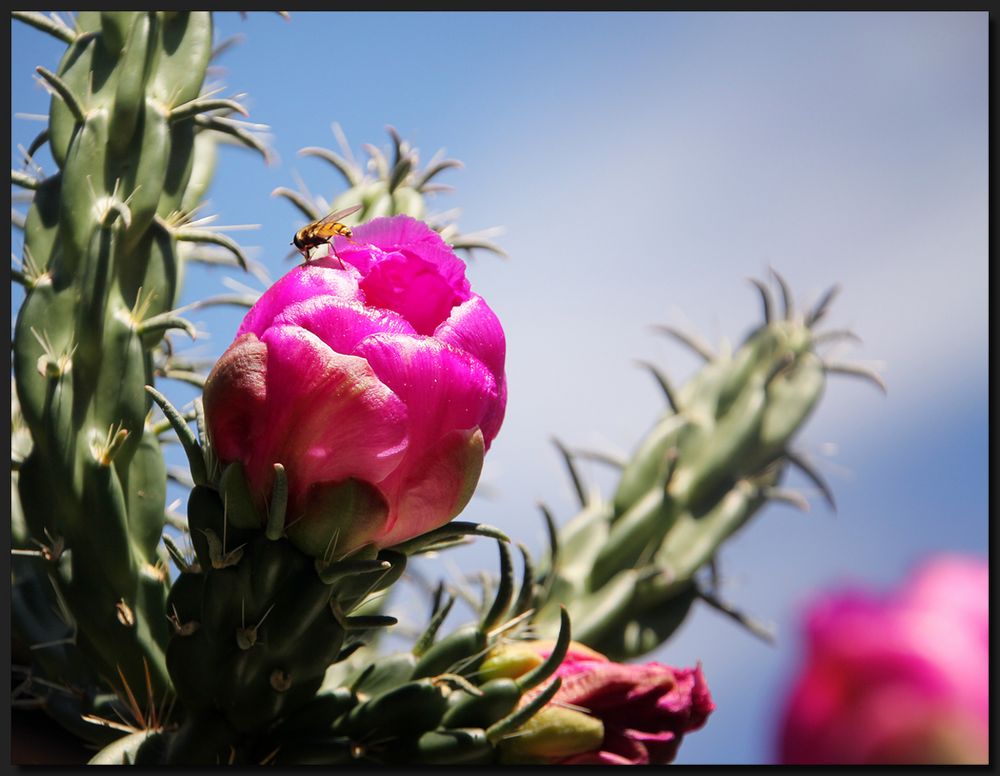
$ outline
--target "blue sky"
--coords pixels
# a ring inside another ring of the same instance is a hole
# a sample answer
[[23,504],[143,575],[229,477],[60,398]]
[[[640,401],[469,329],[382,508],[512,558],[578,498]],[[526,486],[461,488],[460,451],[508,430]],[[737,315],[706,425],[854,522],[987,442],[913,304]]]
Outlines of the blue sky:
[[[812,593],[851,579],[885,589],[931,551],[987,552],[987,279],[987,17],[985,13],[293,13],[290,22],[269,14],[216,14],[217,37],[245,37],[219,60],[229,92],[246,92],[252,120],[269,125],[277,160],[269,167],[247,150],[222,147],[210,198],[220,224],[261,224],[260,229],[235,235],[276,278],[292,266],[282,260],[300,217],[270,191],[302,180],[328,199],[341,191],[338,177],[320,161],[296,157],[304,145],[335,146],[330,124],[339,121],[358,156],[363,142],[385,147],[390,123],[428,158],[440,147],[466,165],[441,177],[458,191],[432,200],[432,211],[461,208],[460,224],[467,232],[498,225],[509,261],[482,254],[469,263],[472,285],[496,309],[507,331],[510,396],[506,422],[489,455],[480,491],[465,517],[494,523],[538,551],[543,545],[536,501],[548,502],[563,521],[573,514],[573,495],[549,439],[553,434],[571,445],[629,453],[662,408],[657,387],[632,361],[652,359],[680,382],[697,367],[690,354],[647,329],[653,322],[690,326],[712,342],[738,341],[759,316],[758,300],[746,279],[777,267],[806,302],[836,282],[844,288],[829,317],[830,326],[853,328],[864,340],[841,355],[879,368],[890,387],[886,398],[864,383],[832,376],[823,403],[798,440],[831,482],[840,508],[834,516],[812,492],[810,514],[773,505],[724,548],[721,557],[725,596],[778,627],[778,647],[762,644],[713,612],[700,609],[652,659],[684,666],[701,660],[718,708],[705,729],[687,738],[677,762],[768,762],[777,707],[798,655],[797,616]],[[35,64],[55,68],[61,46],[17,23],[12,27],[12,112],[45,113],[48,99],[31,78]],[[191,351],[217,357],[233,338],[240,314],[228,309],[194,317],[207,334]],[[220,291],[224,272],[191,270],[182,302]],[[496,550],[484,543],[453,555],[463,571],[494,567]],[[12,117],[13,146],[29,143],[42,124]],[[596,463],[583,471],[607,490],[612,480]],[[172,384],[166,388],[179,404],[194,395]],[[454,573],[447,565],[427,566],[426,575]]]

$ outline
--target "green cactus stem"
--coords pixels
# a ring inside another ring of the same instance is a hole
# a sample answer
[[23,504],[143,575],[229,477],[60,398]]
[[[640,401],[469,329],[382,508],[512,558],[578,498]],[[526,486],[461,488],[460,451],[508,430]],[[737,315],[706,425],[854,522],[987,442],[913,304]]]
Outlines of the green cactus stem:
[[[15,535],[15,549],[60,546],[60,551],[15,563],[13,629],[31,650],[33,670],[55,682],[70,682],[77,702],[51,712],[81,737],[104,744],[114,727],[80,723],[81,715],[114,716],[95,704],[111,689],[149,709],[160,707],[172,691],[164,652],[170,635],[164,610],[169,586],[166,555],[160,545],[165,513],[165,468],[157,437],[147,423],[152,403],[143,388],[154,381],[154,356],[170,328],[194,329],[173,313],[187,246],[178,241],[204,238],[170,225],[177,213],[189,212],[202,198],[212,165],[211,142],[196,124],[199,118],[242,109],[235,103],[206,99],[201,92],[212,47],[212,18],[208,12],[79,12],[72,30],[59,16],[17,11],[12,16],[66,42],[67,50],[55,72],[39,66],[36,73],[52,94],[48,126],[30,146],[29,157],[47,143],[58,170],[44,178],[12,172],[12,181],[34,194],[25,221],[21,277],[25,292],[14,330],[13,363],[17,397],[33,445],[18,467],[17,486],[23,521]],[[66,613],[62,620],[49,614],[56,599]]]
[[618,661],[638,657],[662,644],[686,618],[694,601],[700,599],[765,639],[770,631],[721,599],[713,580],[703,581],[699,572],[715,565],[717,550],[767,503],[780,501],[808,509],[804,496],[779,486],[788,467],[799,468],[833,506],[833,495],[828,485],[793,447],[793,441],[823,396],[827,374],[848,374],[866,378],[884,388],[877,375],[859,366],[826,363],[817,350],[824,342],[850,333],[813,330],[825,316],[837,289],[829,290],[812,309],[797,314],[788,285],[780,275],[773,273],[781,294],[780,315],[767,284],[752,280],[762,298],[764,319],[735,352],[715,354],[708,343],[672,327],[656,327],[704,359],[704,366],[679,390],[654,366],[643,362],[662,389],[668,408],[622,468],[616,492],[610,501],[586,489],[576,470],[573,453],[557,442],[583,510],[557,532],[547,511],[551,546],[549,557],[540,562],[535,624],[541,634],[555,632],[559,604],[566,603],[574,622],[578,640]]
[[490,239],[497,230],[486,230],[476,233],[461,233],[456,223],[445,216],[433,216],[428,213],[428,198],[436,193],[451,190],[434,179],[445,170],[462,168],[461,161],[445,158],[441,150],[421,169],[418,150],[402,138],[392,126],[386,127],[392,142],[388,153],[370,144],[363,146],[369,157],[364,167],[356,160],[339,125],[335,123],[332,127],[342,153],[320,147],[307,147],[299,151],[300,156],[318,158],[333,166],[348,187],[329,201],[313,197],[308,191],[302,192],[279,186],[272,192],[272,196],[281,196],[293,204],[308,221],[315,221],[335,211],[361,204],[361,209],[344,220],[345,225],[353,226],[377,217],[404,214],[426,221],[456,250],[462,250],[471,255],[476,249],[502,256],[507,254]]

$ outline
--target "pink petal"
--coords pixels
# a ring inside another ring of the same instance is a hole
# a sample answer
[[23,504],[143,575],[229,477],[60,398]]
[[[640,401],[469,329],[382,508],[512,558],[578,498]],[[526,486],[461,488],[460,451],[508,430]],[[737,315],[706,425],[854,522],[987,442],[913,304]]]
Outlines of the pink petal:
[[383,332],[406,334],[414,333],[413,327],[398,314],[388,310],[367,307],[360,303],[346,300],[330,295],[322,295],[299,301],[287,307],[274,318],[271,325],[294,325],[305,329],[316,335],[333,350],[339,353],[350,354],[361,340],[370,335]]
[[977,629],[983,637],[988,637],[989,611],[989,570],[987,561],[956,554],[942,554],[925,563],[917,570],[902,596],[908,605],[947,613],[951,616],[967,619],[971,627]]
[[557,700],[592,709],[607,705],[613,706],[624,700],[628,692],[634,685],[634,666],[610,662],[592,661],[583,661],[565,670],[561,665],[555,675],[562,677],[563,682],[556,696]]
[[572,756],[559,761],[556,765],[632,765],[641,764],[634,759],[617,754],[612,752],[601,750],[602,751],[590,752]]
[[434,333],[436,339],[469,353],[484,364],[491,372],[500,387],[499,401],[494,405],[495,409],[481,424],[488,449],[502,423],[506,406],[505,351],[505,335],[498,319],[494,313],[480,296],[473,294],[468,300],[453,308],[448,319],[439,325]]
[[335,241],[336,253],[340,260],[356,268],[363,277],[360,284],[368,304],[396,311],[406,318],[420,334],[431,334],[439,324],[448,318],[452,308],[470,298],[470,285],[465,276],[465,265],[435,231],[423,223],[407,216],[397,216],[390,218],[379,218],[357,227],[351,240],[339,236]]
[[807,662],[796,681],[785,708],[780,747],[782,762],[894,762],[898,763],[939,762],[985,758],[988,721],[988,576],[984,563],[981,571],[963,570],[961,559],[948,557],[927,564],[900,590],[883,596],[855,588],[826,594],[810,606],[807,623]]
[[[242,459],[252,488],[262,499],[269,491],[273,477],[273,463],[283,463],[289,479],[289,522],[311,483],[354,478],[377,484],[396,468],[406,449],[408,416],[405,405],[376,376],[362,358],[335,353],[315,335],[295,326],[270,327],[258,343],[254,334],[245,334],[237,355],[219,360],[227,365],[214,377],[211,393],[206,385],[206,411],[211,413],[215,437],[234,438],[218,448],[223,459]],[[233,374],[241,359],[251,366],[249,379]],[[253,391],[244,390],[248,380]],[[230,401],[239,402],[230,409]]]
[[433,264],[418,256],[402,252],[387,256],[372,267],[360,284],[368,304],[396,311],[406,318],[420,334],[432,334],[437,326],[448,317],[452,309],[461,299]]
[[456,430],[445,436],[430,454],[418,461],[407,460],[408,477],[400,484],[395,514],[390,517],[389,530],[377,540],[381,546],[389,546],[437,528],[449,521],[464,509],[471,497],[480,476],[485,450],[482,432],[477,429],[473,431]]
[[473,294],[469,299],[452,309],[448,318],[438,326],[434,333],[435,338],[439,340],[471,354],[488,367],[495,377],[500,378],[504,374],[505,356],[505,335],[498,318],[480,295]]
[[479,361],[464,353],[428,337],[385,333],[372,335],[361,341],[353,353],[367,359],[378,378],[394,392],[411,410],[410,450],[417,455],[425,452],[446,434],[456,429],[469,430],[477,428],[498,400],[496,382],[489,370]]
[[[432,338],[407,335],[377,334],[364,339],[354,352],[367,359],[376,374],[407,406],[410,418],[409,451],[406,459],[383,484],[394,510],[393,518],[400,517],[407,527],[397,528],[394,536],[416,524],[426,530],[426,524],[447,522],[462,495],[468,467],[482,465],[464,440],[450,436],[454,431],[475,432],[497,403],[497,387],[491,373],[481,362]],[[404,506],[417,513],[404,513],[398,498],[394,495],[411,489],[415,491]]]
[[247,460],[259,443],[258,438],[263,428],[255,421],[263,416],[267,392],[267,346],[250,332],[239,336],[215,364],[205,384],[203,399],[212,446],[223,461]]
[[606,728],[604,740],[601,749],[602,753],[616,755],[625,760],[625,764],[636,765],[644,765],[650,763],[649,755],[645,747],[638,741],[627,735],[625,731],[612,728]]
[[421,258],[431,264],[462,302],[469,297],[470,284],[465,277],[465,264],[437,232],[422,222],[405,215],[377,218],[354,228],[352,240],[338,236],[334,241],[337,257],[355,266],[363,275],[367,275],[373,266],[393,254],[401,254]]
[[654,738],[642,738],[642,745],[647,752],[650,764],[667,764],[672,762],[676,757],[678,750],[683,739],[683,734],[666,731],[661,735]]
[[318,296],[335,296],[345,301],[364,302],[358,287],[358,276],[356,272],[343,270],[319,262],[297,267],[280,279],[265,292],[246,315],[237,333],[237,337],[250,331],[260,337],[278,315],[288,306]]

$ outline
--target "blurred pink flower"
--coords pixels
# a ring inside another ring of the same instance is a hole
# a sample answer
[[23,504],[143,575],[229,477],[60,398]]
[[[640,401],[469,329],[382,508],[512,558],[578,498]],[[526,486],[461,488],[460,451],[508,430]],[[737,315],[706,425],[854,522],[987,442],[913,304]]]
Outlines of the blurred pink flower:
[[336,254],[295,268],[265,292],[246,316],[233,343],[213,368],[205,387],[204,404],[212,443],[222,462],[242,461],[252,494],[262,508],[270,494],[275,462],[285,466],[289,483],[287,525],[289,537],[306,552],[340,557],[369,543],[381,548],[411,538],[445,524],[464,508],[478,480],[483,459],[502,422],[506,403],[505,338],[499,321],[483,299],[471,291],[463,263],[437,233],[419,221],[403,215],[376,219],[355,229],[352,241],[336,237]]
[[788,700],[780,735],[779,759],[786,764],[853,764],[984,763],[988,761],[988,567],[984,560],[942,555],[923,565],[901,590],[881,598],[864,591],[844,591],[824,596],[809,607],[806,627],[807,659]]

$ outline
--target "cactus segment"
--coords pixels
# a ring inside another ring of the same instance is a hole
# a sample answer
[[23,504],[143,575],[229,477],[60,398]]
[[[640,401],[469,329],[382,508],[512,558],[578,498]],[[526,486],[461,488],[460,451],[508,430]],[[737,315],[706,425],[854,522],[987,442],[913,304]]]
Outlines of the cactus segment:
[[202,449],[186,421],[162,394],[151,386],[147,385],[145,389],[156,402],[177,434],[186,455],[193,480],[196,485],[204,485],[208,483],[208,478]]
[[502,542],[510,542],[509,538],[497,528],[486,524],[479,524],[462,521],[453,521],[447,524],[408,541],[395,545],[393,549],[404,554],[411,555],[430,551],[441,543],[468,536],[482,536],[492,538]]
[[[534,622],[542,636],[556,633],[558,602],[567,603],[577,640],[617,660],[639,657],[662,643],[681,625],[695,600],[701,599],[761,637],[765,631],[744,613],[723,602],[717,591],[701,583],[695,575],[714,562],[718,548],[751,519],[765,503],[780,501],[805,509],[805,498],[779,484],[789,464],[801,470],[832,505],[831,488],[790,446],[820,401],[828,374],[853,374],[880,384],[880,378],[865,367],[825,362],[816,352],[817,345],[845,332],[814,332],[812,327],[825,318],[839,288],[830,288],[811,309],[799,313],[784,277],[772,271],[781,301],[777,311],[769,284],[751,280],[762,298],[764,319],[732,354],[726,348],[718,355],[702,339],[670,326],[655,327],[695,352],[706,363],[679,391],[654,367],[645,363],[663,387],[668,406],[623,469],[611,504],[591,495],[580,513],[559,530],[553,545],[560,547],[560,560],[541,564]],[[570,469],[574,489],[583,494],[576,471]],[[565,447],[559,446],[563,459],[571,461]]]
[[[77,13],[73,30],[58,16],[16,11],[13,16],[68,43],[57,69],[36,68],[37,76],[51,95],[48,125],[25,152],[29,159],[46,142],[58,170],[40,180],[12,174],[12,182],[31,186],[34,196],[24,223],[22,271],[26,297],[18,313],[13,342],[15,387],[33,445],[18,476],[19,503],[24,507],[25,542],[62,542],[59,562],[23,567],[19,585],[56,597],[61,605],[41,608],[53,622],[40,628],[37,614],[15,604],[12,630],[32,645],[73,625],[61,646],[32,652],[33,667],[50,680],[72,682],[76,688],[55,716],[74,732],[81,731],[81,714],[109,715],[90,700],[116,690],[145,720],[173,694],[165,653],[170,635],[168,615],[178,617],[175,629],[188,633],[197,619],[166,610],[170,585],[160,544],[165,521],[166,471],[156,432],[147,422],[151,402],[143,388],[154,381],[154,354],[171,328],[195,329],[173,313],[186,249],[156,215],[178,212],[187,196],[189,208],[197,205],[208,181],[201,177],[194,192],[191,178],[210,145],[196,143],[195,111],[219,109],[219,104],[198,103],[211,47],[212,20],[209,12],[125,12]],[[195,482],[209,482],[201,448],[189,438],[185,420],[156,392],[155,396],[189,449]],[[87,722],[82,738],[102,744],[123,730]],[[187,576],[193,570],[174,545],[171,555]],[[182,115],[169,121],[171,106],[183,107]],[[62,607],[65,621],[55,618]]]
[[533,565],[527,547],[522,543],[518,542],[518,548],[522,557],[522,577],[517,597],[511,610],[512,616],[522,615],[530,610],[533,605],[534,599],[537,593],[535,586]]
[[500,555],[500,569],[499,582],[494,600],[490,608],[483,617],[480,626],[482,630],[488,631],[501,622],[511,604],[514,589],[513,566],[509,545],[505,542],[499,540],[497,544]]
[[[427,200],[433,193],[450,189],[432,180],[443,171],[463,167],[459,160],[443,159],[441,151],[431,159],[425,168],[420,167],[418,150],[402,139],[392,126],[386,128],[392,142],[391,159],[380,149],[370,143],[363,146],[370,159],[366,171],[356,160],[339,125],[333,124],[333,130],[340,147],[340,153],[326,148],[312,146],[301,149],[298,156],[320,159],[333,167],[348,188],[333,198],[315,201],[307,191],[299,192],[283,187],[274,188],[271,195],[286,198],[308,221],[316,221],[328,213],[361,204],[361,210],[344,222],[350,227],[379,217],[406,214],[420,220],[427,220]],[[470,254],[479,249],[501,256],[506,255],[502,249],[488,238],[494,230],[462,234],[454,221],[441,217],[427,221],[456,251],[463,250]]]
[[545,688],[530,700],[507,716],[490,726],[486,731],[488,739],[492,742],[497,742],[523,725],[542,709],[554,696],[558,691],[561,685],[561,679],[556,678]]
[[11,16],[55,37],[66,43],[71,43],[79,36],[55,14],[48,17],[39,12],[27,11],[12,11]]
[[455,596],[449,595],[447,599],[443,604],[436,606],[428,625],[414,646],[411,651],[414,656],[419,657],[423,656],[426,652],[433,644],[438,631],[450,612],[456,600]]
[[560,623],[557,638],[550,654],[543,663],[521,675],[516,681],[519,688],[523,691],[531,690],[553,675],[566,656],[571,642],[571,627],[569,614],[565,607],[560,607]]
[[488,641],[487,636],[480,626],[470,625],[458,629],[440,640],[424,652],[415,665],[413,675],[414,679],[446,673],[455,673],[466,675],[474,671],[485,654]]

